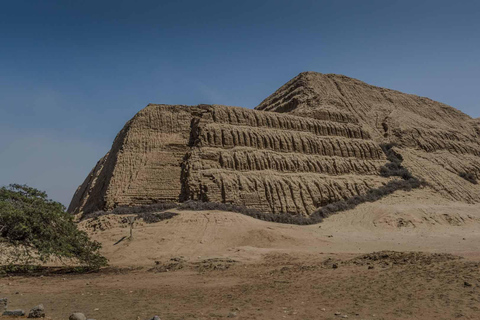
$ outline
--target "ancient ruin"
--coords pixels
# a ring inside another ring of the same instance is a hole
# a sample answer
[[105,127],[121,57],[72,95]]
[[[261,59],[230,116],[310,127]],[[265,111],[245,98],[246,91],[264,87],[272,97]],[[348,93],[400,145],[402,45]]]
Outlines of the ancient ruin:
[[449,106],[429,99],[369,85],[345,76],[305,72],[293,79],[261,103],[255,110],[215,105],[202,105],[194,106],[150,104],[131,119],[118,134],[111,149],[97,164],[75,194],[69,208],[72,213],[108,210],[118,206],[131,206],[161,202],[173,202],[195,200],[238,204],[268,212],[308,215],[318,208],[330,203],[363,194],[386,183],[391,179],[380,175],[380,168],[388,161],[379,144],[389,142],[396,143],[405,165],[413,174],[427,181],[430,187],[449,198],[469,202],[480,202],[480,187],[461,178],[461,173],[469,173],[478,179],[480,175],[480,133],[478,121]]

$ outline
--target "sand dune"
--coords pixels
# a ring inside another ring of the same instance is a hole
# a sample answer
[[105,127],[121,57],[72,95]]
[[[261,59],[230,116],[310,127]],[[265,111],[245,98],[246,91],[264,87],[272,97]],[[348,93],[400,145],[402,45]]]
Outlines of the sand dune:
[[81,226],[104,245],[103,253],[109,258],[112,265],[122,266],[139,265],[152,265],[155,260],[167,260],[173,257],[181,256],[190,261],[195,261],[209,257],[227,257],[246,262],[260,260],[264,254],[275,252],[294,254],[354,254],[385,250],[438,252],[460,254],[464,256],[478,256],[478,244],[480,240],[480,204],[467,204],[443,200],[427,189],[411,192],[399,192],[378,202],[361,205],[355,209],[328,217],[322,224],[308,226],[288,225],[262,221],[236,213],[215,211],[174,211],[179,214],[172,219],[153,224],[146,224],[141,221],[137,222],[134,228],[132,240],[125,239],[117,245],[113,245],[124,236],[129,236],[128,225],[121,216],[110,215],[82,222]]

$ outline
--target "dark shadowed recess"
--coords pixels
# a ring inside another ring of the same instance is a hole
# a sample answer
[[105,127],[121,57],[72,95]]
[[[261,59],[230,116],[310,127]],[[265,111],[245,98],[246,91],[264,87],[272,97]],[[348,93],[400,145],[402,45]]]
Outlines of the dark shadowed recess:
[[475,175],[473,173],[469,172],[461,172],[459,175],[459,176],[473,184],[478,184],[478,182]]

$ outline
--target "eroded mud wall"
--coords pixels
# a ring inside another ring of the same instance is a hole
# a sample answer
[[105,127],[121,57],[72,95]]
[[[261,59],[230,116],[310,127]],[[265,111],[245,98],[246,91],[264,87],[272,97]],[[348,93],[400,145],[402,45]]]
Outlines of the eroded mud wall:
[[370,189],[385,183],[386,179],[379,176],[379,169],[386,161],[381,149],[371,139],[369,134],[354,122],[349,122],[347,118],[323,120],[305,118],[232,107],[203,105],[190,107],[184,106],[149,105],[128,122],[116,138],[111,150],[97,165],[77,191],[68,210],[72,213],[105,210],[124,205],[132,206],[167,201],[184,201],[189,199],[240,204],[265,211],[308,215],[320,206],[366,192]]
[[468,173],[480,180],[480,136],[479,121],[450,106],[430,99],[370,85],[361,81],[341,75],[304,72],[291,80],[262,102],[256,109],[259,110],[290,114],[315,119],[339,119],[360,124],[372,137],[375,143],[394,143],[398,144],[405,159],[404,165],[417,177],[426,180],[430,187],[450,199],[472,203],[480,201],[480,185],[472,184],[459,176],[463,173]]

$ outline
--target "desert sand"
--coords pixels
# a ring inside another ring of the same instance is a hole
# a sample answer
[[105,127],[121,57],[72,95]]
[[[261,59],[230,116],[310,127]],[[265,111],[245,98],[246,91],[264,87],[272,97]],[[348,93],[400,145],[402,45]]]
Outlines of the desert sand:
[[[157,314],[163,319],[220,319],[230,317],[241,319],[334,319],[346,317],[353,319],[480,319],[480,206],[446,200],[430,189],[420,189],[412,192],[398,192],[377,202],[360,205],[355,209],[329,217],[321,224],[306,226],[289,225],[260,221],[237,213],[213,211],[177,211],[178,215],[169,220],[151,224],[140,221],[134,226],[133,237],[114,244],[124,236],[130,236],[126,216],[107,216],[81,222],[80,226],[104,244],[103,252],[110,260],[111,266],[97,273],[48,275],[40,278],[24,276],[0,279],[0,293],[10,298],[11,307],[28,309],[39,303],[44,304],[51,319],[67,319],[70,312],[79,311],[94,319],[146,319]],[[373,254],[380,251],[396,251]]]

